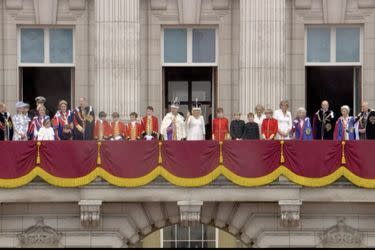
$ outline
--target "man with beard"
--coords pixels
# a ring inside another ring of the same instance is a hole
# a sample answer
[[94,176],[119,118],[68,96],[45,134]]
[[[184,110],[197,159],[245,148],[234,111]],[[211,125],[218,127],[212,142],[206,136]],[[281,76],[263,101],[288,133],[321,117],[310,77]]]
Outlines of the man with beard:
[[335,121],[334,112],[331,110],[329,110],[329,105],[328,101],[324,100],[321,104],[321,109],[316,112],[313,119],[313,135],[314,139],[319,140],[331,140],[333,139],[334,131],[334,127]]
[[368,102],[364,101],[361,106],[361,113],[359,113],[355,119],[357,136],[361,140],[365,140],[366,138],[366,127],[368,116],[371,111],[368,106]]

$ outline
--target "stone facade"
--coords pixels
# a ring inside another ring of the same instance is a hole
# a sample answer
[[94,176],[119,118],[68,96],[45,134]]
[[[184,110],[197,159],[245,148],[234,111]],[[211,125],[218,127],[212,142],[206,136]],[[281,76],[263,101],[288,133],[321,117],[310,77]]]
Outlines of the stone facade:
[[[71,247],[122,247],[143,246],[160,246],[159,229],[178,223],[189,218],[186,213],[189,209],[202,224],[213,226],[220,229],[219,246],[238,246],[235,239],[247,247],[375,247],[374,189],[361,190],[346,182],[340,181],[323,188],[305,188],[280,180],[266,186],[255,188],[242,188],[234,185],[224,179],[220,178],[204,188],[186,188],[176,187],[161,180],[156,180],[144,187],[133,189],[114,188],[103,181],[98,180],[85,187],[68,189],[52,187],[46,183],[35,181],[25,187],[0,191],[2,199],[0,214],[0,247],[25,247],[48,246]],[[86,218],[98,218],[95,223],[85,223]],[[187,205],[191,207],[201,206],[200,210],[181,208]]]
[[[217,106],[222,106],[228,115],[238,110],[244,114],[254,109],[255,104],[262,103],[272,108],[276,108],[280,99],[290,99],[292,112],[306,104],[305,59],[305,24],[358,24],[363,27],[362,76],[362,98],[368,100],[371,106],[375,106],[375,0],[369,0],[6,0],[0,0],[0,101],[5,102],[13,114],[15,102],[21,98],[18,41],[18,28],[24,26],[47,26],[66,25],[74,27],[74,73],[72,99],[75,105],[81,96],[87,97],[91,105],[106,112],[118,111],[126,117],[132,111],[143,113],[147,105],[154,106],[157,116],[161,118],[164,108],[164,91],[161,40],[162,28],[166,26],[212,26],[218,29],[217,97]],[[0,247],[40,246],[81,247],[123,247],[134,246],[163,227],[181,222],[181,204],[197,201],[201,206],[200,212],[195,210],[195,214],[183,214],[183,220],[194,218],[204,224],[217,227],[243,242],[245,246],[260,247],[307,247],[324,246],[375,247],[375,191],[359,189],[344,182],[321,188],[305,188],[285,182],[277,182],[269,186],[256,188],[241,188],[224,181],[201,188],[179,188],[160,181],[141,188],[131,189],[116,188],[98,180],[85,188],[59,189],[43,183],[34,182],[23,188],[0,191]]]
[[8,104],[10,111],[14,112],[14,104],[21,96],[17,45],[18,27],[25,25],[69,25],[75,28],[74,42],[75,46],[73,90],[72,99],[75,105],[80,96],[88,97],[91,104],[99,109],[110,113],[116,110],[127,116],[131,111],[144,112],[145,107],[149,104],[155,107],[157,115],[161,117],[164,111],[164,89],[162,64],[161,33],[164,26],[212,26],[218,29],[218,50],[216,104],[223,107],[228,115],[238,110],[244,113],[252,111],[257,102],[276,109],[280,99],[290,99],[292,112],[300,106],[306,106],[305,87],[305,25],[314,24],[358,24],[363,26],[362,94],[362,98],[368,100],[371,106],[375,105],[375,83],[373,79],[375,74],[374,51],[374,4],[372,0],[336,0],[332,1],[318,0],[269,0],[263,1],[219,0],[196,0],[192,1],[166,0],[109,1],[91,0],[57,0],[53,1],[33,0],[1,0],[0,50],[0,100]]

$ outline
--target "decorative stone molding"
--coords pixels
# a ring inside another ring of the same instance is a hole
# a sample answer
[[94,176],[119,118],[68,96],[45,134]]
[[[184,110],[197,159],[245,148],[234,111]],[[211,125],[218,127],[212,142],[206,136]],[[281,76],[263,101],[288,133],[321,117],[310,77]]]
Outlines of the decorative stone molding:
[[69,6],[70,10],[84,10],[86,7],[86,1],[84,0],[69,0]]
[[9,10],[19,10],[23,9],[23,0],[6,0],[5,3],[6,8]]
[[180,24],[198,24],[200,23],[201,9],[201,0],[178,0],[178,4],[179,20]]
[[295,8],[298,9],[311,9],[311,6],[312,0],[295,0]]
[[373,0],[358,0],[358,8],[375,8],[375,1]]
[[302,201],[300,200],[280,200],[279,203],[280,209],[281,225],[284,227],[296,227],[299,225],[300,215],[300,206],[302,205]]
[[347,6],[347,1],[345,0],[323,0],[323,9],[324,23],[344,23],[345,19],[345,15]]
[[213,11],[214,10],[228,10],[230,6],[230,4],[229,0],[211,0],[212,4]]
[[165,0],[151,0],[150,2],[150,6],[151,10],[166,10],[167,8],[167,1]]
[[40,24],[51,25],[56,24],[57,18],[57,10],[58,4],[57,0],[34,0],[35,18],[35,20],[36,24]]
[[180,212],[180,218],[181,224],[186,226],[195,224],[200,223],[200,220],[201,208],[203,205],[203,201],[178,201],[177,204],[179,206]]
[[337,225],[327,229],[324,233],[319,236],[321,240],[320,246],[323,247],[361,247],[363,242],[364,234],[353,228],[345,224],[344,218],[340,218]]
[[49,226],[44,224],[44,217],[40,217],[36,219],[36,224],[27,229],[22,233],[18,236],[18,238],[20,242],[21,247],[57,247],[59,244],[62,234],[60,233],[56,230]]
[[100,208],[102,204],[102,200],[80,200],[79,204],[81,211],[81,217],[80,215],[81,220],[81,224],[85,227],[96,227],[99,225],[100,219]]

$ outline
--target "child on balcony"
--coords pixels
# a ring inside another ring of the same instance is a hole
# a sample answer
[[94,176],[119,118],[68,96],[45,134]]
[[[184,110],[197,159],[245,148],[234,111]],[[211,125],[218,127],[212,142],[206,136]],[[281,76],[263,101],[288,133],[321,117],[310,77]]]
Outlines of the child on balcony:
[[276,135],[278,131],[278,121],[272,117],[273,113],[272,109],[266,109],[265,112],[266,117],[263,121],[262,126],[262,135],[265,140],[274,140]]
[[54,141],[55,139],[55,134],[54,130],[51,125],[51,121],[49,119],[45,119],[43,122],[43,126],[39,129],[39,131],[37,135],[37,140],[40,141]]

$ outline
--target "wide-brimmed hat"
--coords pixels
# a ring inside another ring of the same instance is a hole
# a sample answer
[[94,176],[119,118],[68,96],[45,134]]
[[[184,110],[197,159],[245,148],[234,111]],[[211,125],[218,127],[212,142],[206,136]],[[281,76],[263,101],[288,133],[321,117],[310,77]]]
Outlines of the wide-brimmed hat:
[[27,105],[23,102],[21,100],[20,102],[19,100],[16,104],[16,109],[23,108]]

